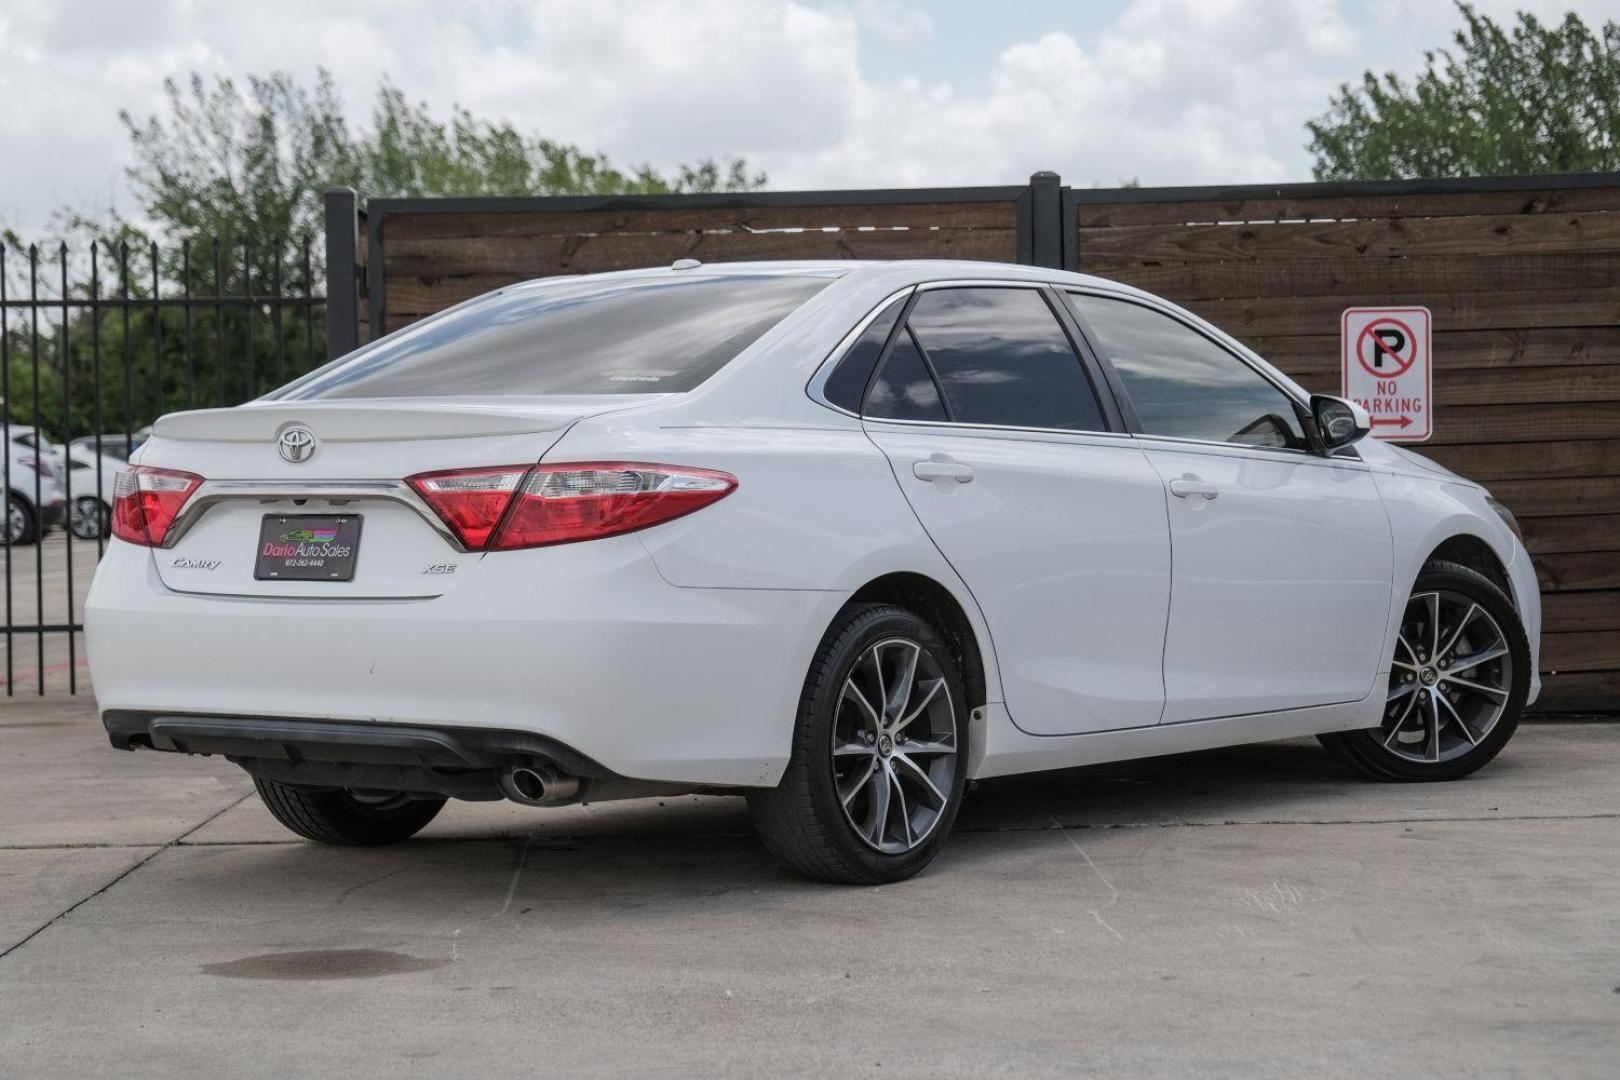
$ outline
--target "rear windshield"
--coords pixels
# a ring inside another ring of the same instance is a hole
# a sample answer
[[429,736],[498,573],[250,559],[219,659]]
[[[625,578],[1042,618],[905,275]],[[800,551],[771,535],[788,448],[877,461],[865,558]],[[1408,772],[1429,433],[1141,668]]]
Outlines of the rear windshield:
[[405,330],[286,387],[273,396],[284,400],[550,394],[626,394],[686,392],[696,387],[827,284],[829,277],[804,275],[708,274],[700,277],[618,280],[580,279],[517,287],[460,306]]

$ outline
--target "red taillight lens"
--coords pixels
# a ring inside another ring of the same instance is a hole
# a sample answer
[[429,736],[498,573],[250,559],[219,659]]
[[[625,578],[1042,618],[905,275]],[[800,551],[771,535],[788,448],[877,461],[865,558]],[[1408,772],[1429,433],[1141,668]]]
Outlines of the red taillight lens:
[[530,474],[516,498],[513,507],[489,545],[494,551],[595,539],[643,529],[688,514],[728,495],[738,485],[734,476],[717,471],[637,463],[604,462],[537,466]]
[[408,478],[407,482],[452,530],[468,550],[482,549],[511,502],[511,498],[529,471],[528,465],[479,469],[455,470],[422,474]]
[[189,497],[203,483],[203,478],[191,473],[145,466],[134,466],[118,472],[113,491],[112,531],[115,536],[131,543],[156,547],[162,544],[175,518]]
[[738,484],[733,475],[712,470],[629,462],[589,462],[453,471],[413,476],[407,481],[472,550],[508,550],[596,539],[642,529],[688,514],[728,495]]

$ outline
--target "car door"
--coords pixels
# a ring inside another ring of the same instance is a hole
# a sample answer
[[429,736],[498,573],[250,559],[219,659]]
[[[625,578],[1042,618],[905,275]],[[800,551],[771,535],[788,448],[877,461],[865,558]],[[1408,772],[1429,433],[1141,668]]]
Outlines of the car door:
[[1037,734],[1064,734],[1157,724],[1163,705],[1161,661],[1169,594],[1168,528],[1160,480],[1140,448],[1119,429],[1111,398],[1102,396],[1054,310],[1060,299],[1039,286],[977,285],[921,288],[893,329],[865,395],[864,426],[889,458],[901,489],[927,532],[973,593],[988,623],[1010,714],[1022,729]]
[[1164,664],[1167,723],[1355,701],[1367,696],[1378,670],[1391,597],[1392,543],[1388,521],[1370,473],[1354,455],[1323,456],[1314,453],[1297,400],[1262,371],[1191,324],[1165,310],[1119,296],[1069,292],[1067,296],[1086,332],[1109,365],[1129,422],[1164,485],[1174,566]]

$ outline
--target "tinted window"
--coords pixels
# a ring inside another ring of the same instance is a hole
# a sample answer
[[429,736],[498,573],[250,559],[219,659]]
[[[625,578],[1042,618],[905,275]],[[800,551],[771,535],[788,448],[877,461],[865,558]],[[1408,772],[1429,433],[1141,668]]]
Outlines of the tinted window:
[[1308,445],[1292,399],[1243,361],[1176,319],[1133,302],[1070,293],[1069,298],[1124,382],[1145,433],[1199,440],[1306,449]]
[[277,396],[287,399],[543,394],[617,394],[685,392],[697,386],[829,282],[825,276],[712,274],[698,277],[623,279],[580,278],[512,288],[454,309],[383,340],[282,390]]
[[939,379],[953,421],[1010,426],[1096,431],[1105,429],[1098,404],[1073,347],[1039,291],[1015,288],[963,288],[926,291],[917,299],[908,322]]
[[900,297],[879,314],[848,350],[829,376],[823,388],[823,394],[828,402],[855,413],[860,412],[860,403],[877,361],[903,306],[905,297]]
[[895,342],[867,396],[865,415],[881,418],[943,422],[947,417],[936,386],[914,340],[908,332],[902,331]]

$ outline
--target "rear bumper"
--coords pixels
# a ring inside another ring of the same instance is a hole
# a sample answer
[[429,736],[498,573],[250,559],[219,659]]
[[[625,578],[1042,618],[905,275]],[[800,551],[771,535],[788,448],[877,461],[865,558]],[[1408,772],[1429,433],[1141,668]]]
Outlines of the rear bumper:
[[515,767],[551,766],[568,775],[598,781],[616,779],[611,771],[555,740],[528,732],[470,728],[439,728],[386,724],[353,724],[268,717],[213,717],[110,710],[101,716],[113,748],[128,750],[143,748],[188,754],[224,756],[256,775],[288,782],[349,788],[427,792],[471,800],[502,799],[498,775]]
[[630,536],[486,557],[458,573],[454,589],[432,599],[349,601],[199,595],[170,591],[158,578],[150,550],[114,540],[105,551],[86,605],[86,643],[98,702],[115,745],[140,733],[124,716],[202,718],[244,725],[308,724],[427,728],[465,742],[495,731],[540,737],[619,777],[687,785],[748,787],[774,785],[787,761],[799,694],[816,644],[842,599],[831,592],[677,588],[662,580],[638,539]]

